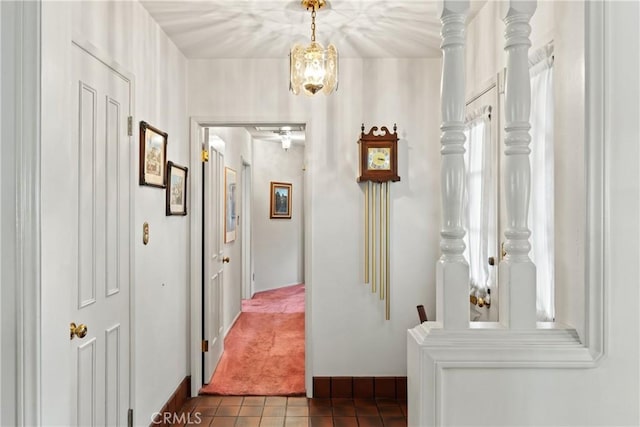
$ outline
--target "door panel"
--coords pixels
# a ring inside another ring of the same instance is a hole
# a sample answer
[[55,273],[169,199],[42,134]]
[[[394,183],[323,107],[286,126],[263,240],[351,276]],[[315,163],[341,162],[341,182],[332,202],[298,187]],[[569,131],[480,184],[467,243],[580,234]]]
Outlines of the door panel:
[[76,279],[72,285],[72,293],[75,303],[70,315],[70,322],[86,325],[86,336],[76,335],[69,341],[73,377],[71,381],[71,426],[126,425],[129,402],[130,353],[129,349],[130,277],[130,139],[127,133],[127,118],[129,114],[130,83],[119,74],[80,48],[73,45],[72,82],[73,117],[71,142],[68,148],[75,158],[75,163],[65,167],[78,167],[78,177],[69,187],[61,190],[76,193],[76,229],[70,231],[70,239],[77,241],[78,263]]
[[220,150],[209,146],[209,161],[204,164],[204,220],[203,247],[204,271],[203,284],[204,312],[203,339],[208,341],[209,348],[204,357],[203,384],[209,383],[221,356],[223,351],[223,294],[223,270],[222,266],[223,246],[223,224],[224,212],[222,182],[223,184],[224,158]]

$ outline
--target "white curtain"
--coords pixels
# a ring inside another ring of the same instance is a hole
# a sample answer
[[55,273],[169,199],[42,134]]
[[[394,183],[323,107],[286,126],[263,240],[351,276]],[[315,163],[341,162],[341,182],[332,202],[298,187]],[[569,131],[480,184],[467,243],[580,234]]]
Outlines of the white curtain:
[[465,164],[467,175],[465,215],[465,227],[467,232],[465,236],[466,249],[464,254],[469,263],[470,277],[470,295],[488,300],[488,290],[492,287],[493,276],[490,272],[488,262],[490,246],[494,246],[491,236],[494,221],[490,219],[495,214],[493,207],[493,170],[491,156],[492,152],[490,133],[491,129],[490,122],[491,107],[483,107],[469,115],[466,120]]
[[531,239],[532,249],[530,255],[536,266],[537,274],[537,312],[539,321],[553,321],[555,316],[554,305],[554,187],[553,120],[554,115],[553,100],[553,45],[548,45],[532,54],[529,60],[531,84],[531,154],[532,182],[531,203],[529,213],[529,226],[532,232]]

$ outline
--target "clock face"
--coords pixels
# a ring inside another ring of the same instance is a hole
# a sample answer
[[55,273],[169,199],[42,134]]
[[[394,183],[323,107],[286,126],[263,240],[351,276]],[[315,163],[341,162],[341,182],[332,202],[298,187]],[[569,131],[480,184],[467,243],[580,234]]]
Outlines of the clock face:
[[390,170],[391,166],[390,158],[391,156],[391,147],[369,147],[368,150],[367,168],[370,170]]

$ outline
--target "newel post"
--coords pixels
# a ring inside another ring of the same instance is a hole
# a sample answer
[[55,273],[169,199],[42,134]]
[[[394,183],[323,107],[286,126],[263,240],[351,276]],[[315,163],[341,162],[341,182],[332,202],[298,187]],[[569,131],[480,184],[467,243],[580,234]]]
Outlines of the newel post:
[[531,189],[530,142],[530,118],[531,96],[528,56],[531,29],[529,22],[536,8],[536,0],[508,0],[503,3],[502,18],[505,25],[505,48],[507,59],[507,65],[505,89],[505,161],[504,186],[506,197],[506,209],[507,223],[504,247],[506,254],[499,267],[500,299],[500,316],[501,322],[513,329],[536,328],[536,268],[529,256],[531,246],[529,239],[531,233],[528,227],[528,213]]
[[441,48],[443,53],[441,91],[442,122],[441,127],[441,186],[442,200],[441,257],[437,263],[436,270],[437,320],[442,322],[445,329],[460,329],[469,327],[469,265],[462,255],[465,247],[463,240],[465,232],[462,225],[463,203],[465,180],[464,154],[465,70],[465,22],[469,4],[469,0],[441,0],[438,4],[438,11],[442,24],[441,34],[442,38]]

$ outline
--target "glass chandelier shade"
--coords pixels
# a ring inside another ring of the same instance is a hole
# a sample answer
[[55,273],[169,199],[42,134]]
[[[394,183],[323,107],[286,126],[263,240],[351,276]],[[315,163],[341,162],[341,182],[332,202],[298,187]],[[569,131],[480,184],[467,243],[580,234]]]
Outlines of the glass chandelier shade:
[[324,0],[303,0],[302,5],[312,9],[312,30],[311,43],[306,47],[296,43],[291,50],[290,55],[290,89],[296,95],[302,92],[309,96],[312,96],[319,92],[328,94],[337,89],[338,81],[338,53],[336,47],[331,44],[325,49],[321,43],[315,41],[315,20],[316,10],[324,5]]

